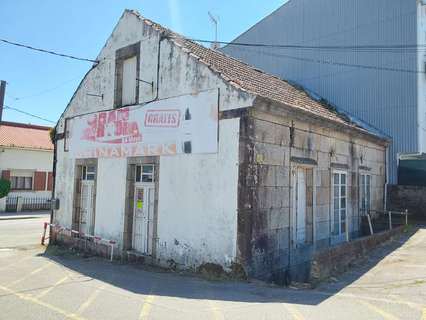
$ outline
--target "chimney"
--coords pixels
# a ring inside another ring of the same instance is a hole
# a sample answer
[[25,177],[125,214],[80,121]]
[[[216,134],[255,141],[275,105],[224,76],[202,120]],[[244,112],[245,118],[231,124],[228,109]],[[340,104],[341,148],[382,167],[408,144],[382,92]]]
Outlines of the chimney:
[[6,81],[2,80],[0,82],[0,124],[2,121],[2,116],[4,104],[5,91],[6,85]]

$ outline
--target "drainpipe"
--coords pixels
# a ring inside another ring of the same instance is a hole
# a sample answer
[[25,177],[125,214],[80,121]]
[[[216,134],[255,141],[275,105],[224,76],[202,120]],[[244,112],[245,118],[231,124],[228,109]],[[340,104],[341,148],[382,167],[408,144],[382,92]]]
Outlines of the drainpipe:
[[160,71],[161,53],[161,43],[165,38],[166,40],[166,36],[163,31],[160,35],[159,41],[158,44],[158,49],[157,66],[157,70],[156,89],[156,97],[151,100],[144,103],[145,104],[147,104],[158,100],[159,94],[159,83]]
[[286,278],[286,283],[288,286],[291,282],[291,276],[290,272],[291,266],[291,260],[292,242],[293,228],[292,213],[294,204],[293,204],[291,195],[292,183],[292,172],[291,157],[291,153],[294,142],[294,121],[292,121],[292,124],[290,130],[290,135],[289,158],[289,204],[291,203],[291,206],[289,205],[289,228],[288,243],[289,247],[288,254],[288,268]]
[[[54,212],[56,205],[55,193],[56,179],[56,172],[57,152],[57,145],[56,134],[57,124],[54,128],[55,132],[54,143],[53,160],[52,177],[52,201],[55,200],[55,204],[51,202],[52,207],[51,208],[50,220],[50,224],[53,224],[54,218]],[[49,230],[49,239],[51,239],[52,233],[52,228],[50,225]]]
[[386,170],[385,174],[385,178],[384,195],[384,210],[386,213],[387,209],[387,194],[389,178],[389,154],[390,150],[389,149],[389,145],[386,146],[385,159],[385,170]]

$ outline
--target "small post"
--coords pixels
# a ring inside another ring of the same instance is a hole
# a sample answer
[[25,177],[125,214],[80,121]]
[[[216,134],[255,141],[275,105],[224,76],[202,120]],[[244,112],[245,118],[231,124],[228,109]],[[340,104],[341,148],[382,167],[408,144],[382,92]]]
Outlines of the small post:
[[44,227],[43,234],[41,240],[41,245],[44,245],[45,240],[46,236],[46,232],[48,223],[46,222],[44,223]]
[[111,245],[111,254],[110,261],[113,261],[114,245],[114,243],[110,243]]
[[392,222],[391,215],[391,211],[388,212],[389,220],[389,230],[393,229],[392,228]]
[[405,225],[408,225],[408,209],[406,209],[405,212]]
[[372,223],[371,222],[371,218],[369,213],[367,213],[367,217],[369,225],[370,230],[370,234],[373,235],[374,232],[373,231]]

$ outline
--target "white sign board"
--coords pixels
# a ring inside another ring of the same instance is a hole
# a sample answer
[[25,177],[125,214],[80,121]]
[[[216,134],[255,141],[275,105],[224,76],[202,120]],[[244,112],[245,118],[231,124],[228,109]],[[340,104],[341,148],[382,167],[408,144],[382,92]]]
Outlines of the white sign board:
[[216,153],[218,148],[218,90],[210,90],[192,95],[187,95],[158,101],[141,106],[133,106],[80,116],[67,120],[67,139],[66,143],[69,149],[70,156],[74,158],[88,158],[146,156],[172,155],[186,153]]

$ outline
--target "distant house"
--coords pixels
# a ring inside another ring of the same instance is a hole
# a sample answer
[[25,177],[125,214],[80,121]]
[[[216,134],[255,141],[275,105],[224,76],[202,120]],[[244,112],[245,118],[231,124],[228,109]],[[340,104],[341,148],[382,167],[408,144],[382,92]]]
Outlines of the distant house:
[[53,145],[50,139],[49,132],[50,127],[2,121],[0,124],[0,169],[1,177],[10,180],[11,184],[11,191],[8,197],[11,198],[15,197],[30,198],[38,197],[46,198],[50,198],[53,184],[52,170],[53,164]]
[[206,48],[144,18],[136,12],[126,10],[98,56],[99,63],[95,63],[83,79],[56,125],[56,153],[55,197],[60,205],[53,215],[54,223],[66,228],[73,228],[82,238],[92,235],[116,241],[115,254],[143,256],[154,263],[174,268],[193,269],[212,263],[229,270],[239,264],[248,276],[275,281],[284,274],[290,274],[293,279],[304,278],[313,251],[352,240],[360,236],[361,215],[367,209],[383,210],[383,198],[385,181],[387,138],[362,123],[340,113],[295,86],[240,62],[220,52]]

